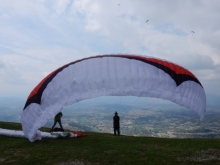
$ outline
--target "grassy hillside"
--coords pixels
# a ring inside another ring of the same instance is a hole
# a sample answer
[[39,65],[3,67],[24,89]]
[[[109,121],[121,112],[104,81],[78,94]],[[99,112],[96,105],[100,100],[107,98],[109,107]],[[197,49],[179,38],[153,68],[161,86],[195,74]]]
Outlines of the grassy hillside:
[[[4,136],[0,136],[0,164],[33,165],[37,164],[60,165],[128,165],[164,165],[162,164],[175,165],[180,164],[184,165],[189,164],[197,165],[205,164],[207,165],[220,164],[220,139],[176,139],[160,138],[142,137],[120,136],[114,136],[111,134],[102,133],[86,132],[87,137],[70,139],[45,139],[31,143],[25,138],[17,138]],[[18,123],[0,122],[0,128],[4,128],[16,130],[21,130],[21,125]],[[48,130],[46,127],[41,130]]]

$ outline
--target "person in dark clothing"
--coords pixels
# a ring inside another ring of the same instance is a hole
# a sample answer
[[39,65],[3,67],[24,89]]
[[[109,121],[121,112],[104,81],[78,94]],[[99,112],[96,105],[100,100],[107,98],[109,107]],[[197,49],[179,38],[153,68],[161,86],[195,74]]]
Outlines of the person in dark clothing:
[[63,129],[61,121],[61,117],[63,116],[62,112],[59,112],[54,118],[54,125],[53,125],[51,130],[52,132],[54,128],[57,123],[60,125],[61,130],[63,130]]
[[113,118],[113,122],[114,134],[116,137],[116,131],[118,136],[119,134],[120,136],[120,117],[119,117],[117,112],[115,112],[115,116]]

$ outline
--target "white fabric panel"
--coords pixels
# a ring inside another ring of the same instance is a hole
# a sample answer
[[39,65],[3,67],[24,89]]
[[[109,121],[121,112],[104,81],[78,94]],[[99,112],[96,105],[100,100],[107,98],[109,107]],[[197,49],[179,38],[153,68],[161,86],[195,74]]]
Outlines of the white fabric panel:
[[[0,135],[12,137],[25,138],[24,132],[23,131],[15,130],[4,129],[0,128]],[[55,139],[60,137],[58,135],[65,137],[64,134],[65,136],[66,132],[59,132],[51,133],[40,131],[42,138],[50,138]],[[67,132],[71,134],[70,135],[68,138],[76,138],[78,135],[71,132]]]
[[24,133],[28,137],[30,141],[34,141],[33,137],[40,137],[40,133],[38,129],[47,123],[48,120],[52,118],[61,110],[63,106],[69,105],[82,100],[105,95],[114,96],[127,96],[152,97],[156,97],[168,100],[193,110],[203,119],[204,112],[206,105],[204,89],[196,83],[192,81],[187,81],[181,84],[177,88],[175,81],[167,74],[163,71],[149,64],[136,60],[132,60],[124,58],[112,57],[103,57],[101,58],[93,58],[76,63],[67,67],[57,74],[47,86],[43,93],[41,101],[41,105],[35,104],[30,104],[23,112],[21,121]]

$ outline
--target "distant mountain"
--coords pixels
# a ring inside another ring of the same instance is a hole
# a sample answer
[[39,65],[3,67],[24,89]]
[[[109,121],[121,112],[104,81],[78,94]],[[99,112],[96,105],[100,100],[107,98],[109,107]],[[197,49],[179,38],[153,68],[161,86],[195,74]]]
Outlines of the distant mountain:
[[[164,105],[162,106],[170,105],[175,106],[176,104],[166,100],[155,98],[144,97],[124,96],[101,96],[103,97],[99,97],[91,99],[84,100],[74,104],[75,107],[83,106],[88,105],[92,106],[99,105],[113,104],[117,105],[126,105],[139,107],[139,106],[143,107],[144,106],[153,106]],[[12,104],[17,105],[24,106],[26,101],[26,98],[10,97],[0,97],[0,104],[1,106],[12,105]],[[209,105],[213,105],[220,106],[220,95],[208,94],[207,95],[207,106]]]
[[[179,109],[181,113],[187,113],[189,112],[182,109],[187,109],[169,101],[155,98],[142,97],[124,96],[101,96],[103,97],[99,97],[91,99],[81,101],[72,105],[70,105],[66,107],[64,107],[64,110],[70,110],[69,112],[73,111],[71,110],[77,111],[88,110],[93,111],[93,110],[101,112],[108,110],[109,111],[113,111],[117,110],[121,112],[126,111],[138,109],[146,110],[150,109],[165,110],[169,110]],[[21,114],[26,101],[26,98],[11,97],[0,97],[0,110],[1,120],[5,116],[7,111],[7,119],[11,120],[15,118],[13,115],[17,115],[16,116]],[[220,108],[220,95],[208,94],[207,95],[207,113],[219,112]],[[177,111],[173,111],[173,113],[177,113]]]

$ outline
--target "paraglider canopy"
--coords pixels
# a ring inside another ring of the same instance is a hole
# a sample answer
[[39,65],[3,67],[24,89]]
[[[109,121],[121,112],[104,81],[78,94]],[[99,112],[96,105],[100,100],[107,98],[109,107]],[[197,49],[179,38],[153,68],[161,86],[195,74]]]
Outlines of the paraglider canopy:
[[171,101],[175,103],[188,108],[196,112],[200,117],[202,119],[206,110],[206,98],[204,90],[198,78],[188,70],[174,63],[151,57],[135,55],[121,54],[108,54],[89,57],[72,62],[61,67],[51,73],[42,80],[32,91],[28,97],[22,115],[21,121],[24,134],[31,142],[42,138],[38,129],[46,124],[48,120],[52,118],[59,112],[62,107],[84,100],[100,96],[127,96],[150,97],[160,98]]

